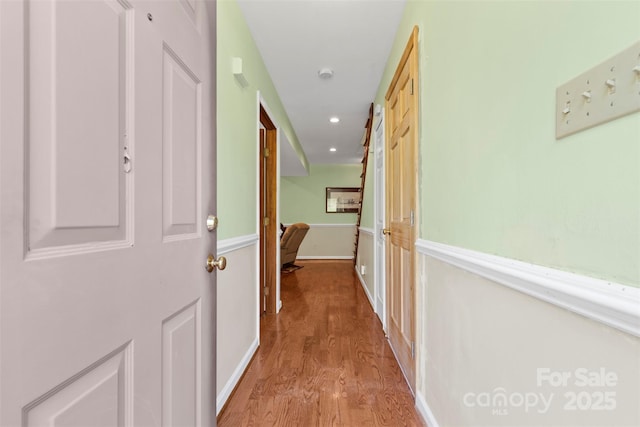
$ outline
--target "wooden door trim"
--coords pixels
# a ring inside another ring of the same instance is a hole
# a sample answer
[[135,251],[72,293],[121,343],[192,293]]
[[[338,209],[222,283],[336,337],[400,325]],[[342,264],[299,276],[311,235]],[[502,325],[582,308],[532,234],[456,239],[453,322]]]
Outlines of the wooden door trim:
[[[417,310],[415,294],[417,255],[415,244],[418,236],[417,220],[419,216],[417,200],[418,200],[418,182],[419,158],[418,154],[419,124],[419,92],[418,55],[418,27],[415,25],[410,36],[385,96],[385,120],[390,117],[390,103],[392,94],[400,78],[405,64],[412,58],[410,73],[413,79],[412,86],[412,113],[414,126],[411,130],[413,140],[411,148],[413,152],[413,163],[409,166],[413,168],[414,182],[413,194],[411,196],[411,206],[414,216],[414,224],[408,237],[411,250],[411,268],[410,275],[413,306],[410,321],[410,328],[414,346],[416,339],[416,314]],[[386,293],[385,306],[385,315],[387,326],[387,335],[391,333],[391,285],[389,278],[390,266],[388,261],[385,273],[385,289]],[[391,168],[386,166],[385,171],[385,225],[388,229],[392,225],[389,216],[391,212],[390,205],[392,201],[389,193],[391,186],[389,185]],[[390,157],[388,152],[393,130],[389,124],[391,120],[385,124],[385,161],[389,161]],[[413,366],[413,378],[408,378],[406,372],[404,373],[411,390],[415,393],[416,356],[411,359]],[[385,245],[385,257],[390,255],[390,238]]]
[[[259,121],[265,129],[266,146],[269,152],[266,163],[268,182],[263,182],[264,163],[262,160],[264,155],[262,146],[258,147],[258,155],[260,159],[260,197],[259,206],[260,216],[259,220],[260,230],[260,288],[266,286],[269,294],[266,299],[266,313],[273,314],[277,313],[276,276],[278,269],[276,263],[276,251],[279,246],[276,238],[277,234],[277,203],[277,129],[261,102],[259,110]],[[272,208],[267,212],[264,205],[264,189],[267,189],[268,204]],[[269,218],[269,223],[265,226],[263,217]],[[267,284],[261,281],[265,275]],[[260,312],[262,312],[262,300],[261,305]],[[262,250],[266,245],[266,251]]]
[[258,243],[259,247],[259,296],[259,314],[261,315],[266,311],[265,300],[265,293],[263,279],[265,276],[265,266],[264,257],[265,257],[262,232],[262,219],[264,216],[264,211],[265,209],[263,201],[264,178],[263,167],[262,150],[266,143],[266,129],[263,128],[262,122],[260,122],[259,131],[259,144],[258,148],[259,154],[259,165],[258,169],[259,179],[259,186],[258,190],[259,196],[258,211],[259,209],[259,239]]

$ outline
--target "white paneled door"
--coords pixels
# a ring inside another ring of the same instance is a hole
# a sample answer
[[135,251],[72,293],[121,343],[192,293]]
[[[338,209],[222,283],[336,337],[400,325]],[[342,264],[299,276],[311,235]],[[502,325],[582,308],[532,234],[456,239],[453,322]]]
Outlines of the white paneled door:
[[215,424],[215,276],[204,269],[208,253],[215,253],[215,232],[206,231],[207,214],[215,212],[215,3],[196,0],[10,0],[0,1],[0,376],[0,426],[194,426]]

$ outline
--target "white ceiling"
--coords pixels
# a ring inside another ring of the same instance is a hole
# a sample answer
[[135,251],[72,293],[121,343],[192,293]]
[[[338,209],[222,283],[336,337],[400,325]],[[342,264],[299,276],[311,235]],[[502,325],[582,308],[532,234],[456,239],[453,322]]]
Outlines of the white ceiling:
[[[237,0],[300,142],[310,163],[359,163],[362,157],[361,143],[370,105],[374,100],[405,4],[405,0]],[[318,71],[326,66],[334,70],[334,76],[326,81],[318,77]],[[340,118],[339,124],[330,124],[329,118],[334,115]],[[284,175],[289,167],[282,159]],[[329,151],[330,146],[338,150],[334,153]]]

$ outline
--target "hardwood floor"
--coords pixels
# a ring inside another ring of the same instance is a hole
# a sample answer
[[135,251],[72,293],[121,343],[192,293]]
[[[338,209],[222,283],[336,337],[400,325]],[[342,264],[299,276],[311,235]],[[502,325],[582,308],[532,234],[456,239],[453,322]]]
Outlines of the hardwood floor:
[[218,418],[218,426],[419,426],[423,425],[414,407],[414,400],[384,335],[379,320],[373,312],[356,275],[351,261],[298,261],[304,268],[282,275],[281,292],[283,307],[279,315],[265,315],[261,321],[261,344],[248,369]]

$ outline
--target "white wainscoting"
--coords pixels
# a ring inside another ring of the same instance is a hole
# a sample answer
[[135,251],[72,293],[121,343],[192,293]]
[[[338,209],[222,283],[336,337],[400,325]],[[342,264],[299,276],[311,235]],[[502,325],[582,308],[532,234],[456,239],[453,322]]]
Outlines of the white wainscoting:
[[[357,258],[356,259],[356,271],[366,295],[375,312],[374,296],[375,288],[375,261],[373,258],[374,233],[373,229],[363,227],[359,227],[360,232]],[[364,267],[364,275],[362,272]]]
[[353,254],[355,239],[355,224],[309,224],[310,228],[307,234],[301,244],[297,258],[300,259],[353,259]]
[[360,272],[357,265],[356,265],[355,269],[358,277],[362,286],[363,290],[369,301],[373,310],[374,306],[373,298],[368,288],[365,280]]
[[418,240],[416,246],[418,252],[440,260],[545,301],[556,305],[636,336],[640,338],[640,288],[636,288],[541,266],[430,241]]
[[[637,403],[640,399],[640,339],[638,335],[640,320],[640,289],[434,242],[421,240],[415,242],[419,253],[417,270],[419,275],[416,291],[416,338],[417,350],[416,407],[429,426],[448,425],[467,426],[488,425],[640,425]],[[528,412],[517,406],[486,407],[466,402],[481,393],[495,398],[496,394],[555,396],[548,406],[531,408]],[[601,392],[615,393],[615,411],[566,411],[567,393],[588,393],[591,398]],[[594,375],[601,375],[602,370],[617,377],[612,387],[585,387],[577,384],[578,370]],[[539,381],[540,370],[567,375],[570,380],[562,387]]]
[[416,401],[415,405],[418,412],[426,423],[428,427],[439,427],[439,425],[429,406],[426,401],[424,396],[419,390],[415,396]]
[[227,268],[217,274],[217,367],[216,404],[217,414],[221,410],[243,374],[259,345],[259,323],[258,312],[259,308],[258,295],[258,234],[254,234],[218,241],[217,256],[224,255],[227,259]]

